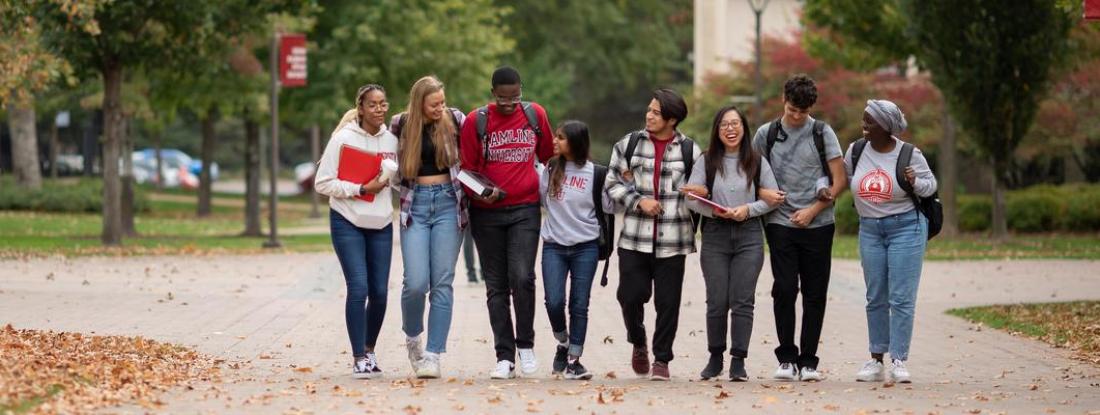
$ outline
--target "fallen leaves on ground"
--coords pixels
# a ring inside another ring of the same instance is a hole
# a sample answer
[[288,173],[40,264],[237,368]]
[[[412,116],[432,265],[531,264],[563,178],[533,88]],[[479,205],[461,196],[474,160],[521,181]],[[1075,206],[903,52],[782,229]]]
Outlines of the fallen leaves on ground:
[[0,413],[14,412],[43,413],[83,413],[109,406],[132,402],[147,408],[155,408],[162,404],[156,396],[169,387],[197,380],[217,379],[218,373],[213,360],[190,349],[137,337],[111,336],[95,336],[76,333],[15,329],[10,324],[0,330]]
[[1002,305],[952,310],[948,313],[995,328],[1006,330],[1013,334],[1035,338],[1059,348],[1066,348],[1073,351],[1076,358],[1095,364],[1100,364],[1100,301],[1076,301],[1074,302]]

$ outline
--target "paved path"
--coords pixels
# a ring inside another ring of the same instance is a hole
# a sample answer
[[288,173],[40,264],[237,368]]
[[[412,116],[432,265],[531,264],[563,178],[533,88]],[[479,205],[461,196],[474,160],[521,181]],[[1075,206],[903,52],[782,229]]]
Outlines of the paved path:
[[[822,348],[822,368],[829,379],[820,383],[779,383],[768,379],[775,364],[772,351],[776,344],[769,292],[771,277],[766,266],[757,290],[758,307],[748,367],[751,383],[701,382],[694,378],[705,363],[704,296],[697,255],[690,256],[671,383],[658,383],[635,379],[628,366],[629,350],[612,285],[594,290],[585,363],[598,376],[586,383],[552,379],[548,374],[554,345],[541,301],[536,318],[537,347],[544,373],[533,379],[490,381],[486,373],[494,363],[483,285],[471,286],[458,276],[454,322],[444,361],[444,379],[410,383],[400,329],[400,257],[395,255],[390,283],[389,310],[379,346],[385,378],[367,381],[351,380],[343,316],[343,283],[334,254],[54,259],[0,262],[0,324],[11,323],[18,327],[144,336],[193,346],[205,353],[244,364],[238,369],[225,368],[226,382],[167,393],[163,413],[516,413],[701,413],[743,411],[751,413],[1087,413],[1100,410],[1100,368],[1069,359],[1065,352],[1031,340],[987,330],[943,314],[946,308],[979,304],[1100,298],[1100,261],[937,262],[926,264],[920,295],[910,367],[916,381],[910,386],[855,383],[852,376],[866,357],[866,325],[863,313],[863,285],[858,262],[836,261]],[[143,408],[125,407],[105,411],[142,413]]]

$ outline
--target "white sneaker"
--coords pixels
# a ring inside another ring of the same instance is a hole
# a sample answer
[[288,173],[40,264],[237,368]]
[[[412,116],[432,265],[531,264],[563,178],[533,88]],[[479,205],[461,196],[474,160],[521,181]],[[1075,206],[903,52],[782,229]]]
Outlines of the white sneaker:
[[526,349],[520,348],[518,351],[521,371],[524,376],[530,376],[535,375],[538,369],[538,363],[533,349]]
[[369,360],[365,357],[356,358],[353,364],[353,368],[352,377],[356,379],[367,379],[371,377],[370,373]]
[[894,381],[898,383],[911,383],[910,374],[905,365],[905,361],[896,360],[896,359],[892,361],[891,377]]
[[440,362],[440,355],[437,353],[425,352],[419,364],[419,366],[416,370],[416,376],[419,378],[428,378],[433,379],[441,377]]
[[857,372],[856,380],[860,382],[882,382],[885,378],[885,368],[883,363],[875,359],[871,359],[863,364],[862,368]]
[[502,360],[497,362],[495,369],[490,373],[490,379],[511,379],[515,378],[515,374],[514,365],[512,361]]
[[406,337],[406,345],[408,352],[408,357],[414,373],[418,372],[421,361],[423,358],[423,350],[421,345],[420,336],[415,337]]
[[798,375],[799,371],[795,365],[791,363],[781,363],[776,371],[773,376],[774,379],[779,380],[785,380],[792,381],[798,379]]
[[803,368],[799,371],[800,376],[800,380],[806,382],[815,382],[823,380],[823,375],[815,368],[807,367]]

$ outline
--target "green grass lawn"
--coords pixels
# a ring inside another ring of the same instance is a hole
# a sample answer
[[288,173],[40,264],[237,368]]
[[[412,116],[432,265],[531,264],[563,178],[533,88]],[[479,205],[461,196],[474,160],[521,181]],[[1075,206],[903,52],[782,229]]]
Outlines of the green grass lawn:
[[960,317],[985,326],[1037,339],[1057,347],[1063,347],[1074,351],[1078,358],[1100,365],[1100,301],[1077,301],[1073,302],[1030,304],[1000,305],[948,310],[948,314]]
[[[140,236],[124,239],[122,248],[108,249],[101,247],[99,236],[102,224],[100,215],[93,213],[49,213],[0,210],[0,256],[47,255],[51,254],[74,255],[97,254],[170,254],[204,252],[263,252],[262,245],[266,237],[239,237],[243,227],[242,208],[214,205],[211,217],[195,219],[195,202],[152,200],[148,211],[138,215],[134,223]],[[325,233],[279,236],[285,251],[317,251],[331,249],[330,237]],[[280,208],[280,229],[285,230],[306,224],[307,210]],[[266,212],[262,220],[266,231]]]
[[[966,235],[949,238],[940,236],[929,241],[926,258],[930,260],[1043,259],[1100,259],[1100,235],[1040,234],[1015,235],[1009,242],[999,244],[981,235]],[[858,259],[858,238],[853,235],[838,235],[834,241],[833,252],[835,258]]]

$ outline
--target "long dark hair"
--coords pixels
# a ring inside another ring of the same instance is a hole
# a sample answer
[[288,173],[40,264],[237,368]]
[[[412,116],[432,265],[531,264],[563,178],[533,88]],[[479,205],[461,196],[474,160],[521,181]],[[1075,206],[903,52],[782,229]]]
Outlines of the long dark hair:
[[735,112],[741,120],[742,130],[739,148],[739,169],[750,180],[755,176],[760,164],[759,156],[752,146],[749,134],[750,128],[748,120],[736,106],[731,105],[719,109],[714,118],[712,126],[709,145],[705,157],[705,164],[707,177],[715,177],[715,172],[725,174],[723,160],[726,150],[725,145],[721,138],[720,124],[727,113],[731,111]]
[[[590,139],[587,125],[580,121],[568,120],[561,123],[556,131],[567,140],[570,155],[577,166],[582,167],[586,164],[589,158]],[[565,168],[568,161],[564,154],[551,158],[548,163],[551,172],[548,189],[548,195],[555,197],[560,193],[564,178]]]

